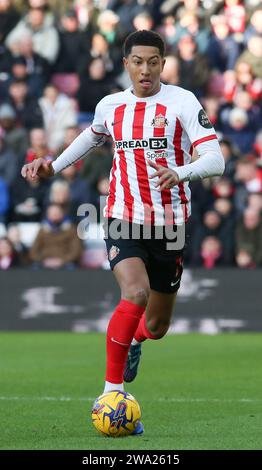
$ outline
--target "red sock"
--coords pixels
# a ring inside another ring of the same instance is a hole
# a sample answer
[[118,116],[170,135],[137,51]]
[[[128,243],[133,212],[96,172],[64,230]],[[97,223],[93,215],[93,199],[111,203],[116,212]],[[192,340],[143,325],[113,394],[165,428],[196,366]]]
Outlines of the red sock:
[[135,340],[139,342],[142,342],[146,340],[147,339],[157,339],[156,337],[149,332],[146,326],[146,317],[145,313],[144,313],[141,318],[136,331],[134,335]]
[[126,300],[121,300],[114,313],[108,325],[107,334],[107,353],[106,376],[106,381],[119,384],[123,382],[124,369],[127,357],[128,351],[141,317],[145,309],[145,308],[132,303]]

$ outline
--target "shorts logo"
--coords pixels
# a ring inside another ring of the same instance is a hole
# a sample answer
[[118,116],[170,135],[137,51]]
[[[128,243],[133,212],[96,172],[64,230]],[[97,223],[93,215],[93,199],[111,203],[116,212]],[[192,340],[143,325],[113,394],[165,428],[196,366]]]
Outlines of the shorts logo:
[[116,258],[117,255],[119,254],[120,250],[118,247],[113,245],[110,249],[109,254],[109,261],[111,261]]
[[152,120],[151,125],[155,128],[163,128],[168,125],[169,122],[168,121],[163,114],[159,114]]
[[199,124],[203,127],[207,129],[209,129],[213,127],[206,113],[202,108],[199,112],[198,117]]

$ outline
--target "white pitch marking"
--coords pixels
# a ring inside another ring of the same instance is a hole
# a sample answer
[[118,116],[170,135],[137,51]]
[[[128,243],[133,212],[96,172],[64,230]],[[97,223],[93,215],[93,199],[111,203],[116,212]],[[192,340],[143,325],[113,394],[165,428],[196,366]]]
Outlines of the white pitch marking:
[[[261,403],[262,399],[242,398],[236,399],[230,398],[226,399],[214,398],[177,398],[173,397],[167,398],[162,397],[152,401],[162,402],[191,403],[207,403],[205,402],[213,403],[254,403]],[[64,396],[58,397],[45,396],[35,397],[4,396],[0,396],[0,401],[45,401],[68,402],[74,401],[85,402],[93,402],[95,399],[95,397],[68,397]]]

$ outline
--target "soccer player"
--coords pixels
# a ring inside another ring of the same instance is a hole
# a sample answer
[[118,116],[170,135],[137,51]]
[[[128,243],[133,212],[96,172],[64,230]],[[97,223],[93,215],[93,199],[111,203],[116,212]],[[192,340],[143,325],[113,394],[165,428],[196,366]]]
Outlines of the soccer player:
[[[22,176],[29,179],[52,176],[84,157],[89,150],[104,143],[111,136],[115,144],[114,157],[110,178],[110,188],[104,215],[109,224],[105,239],[110,264],[121,291],[121,299],[109,322],[107,332],[107,351],[105,392],[113,390],[124,391],[123,382],[131,382],[136,376],[141,353],[141,343],[147,339],[157,340],[167,334],[183,269],[183,247],[170,245],[170,237],[164,232],[162,237],[157,234],[158,227],[172,227],[174,232],[186,223],[190,215],[190,196],[189,181],[222,174],[224,170],[224,161],[215,132],[199,102],[192,93],[179,87],[161,83],[160,78],[165,62],[165,46],[161,37],[154,32],[145,30],[132,33],[127,37],[124,46],[124,64],[132,83],[131,87],[121,92],[104,97],[97,105],[92,125],[83,131],[63,153],[52,163],[42,159],[38,159],[22,168]],[[199,158],[191,163],[193,147],[197,149]],[[151,238],[144,234],[143,228],[151,226]],[[120,225],[124,235],[117,239]],[[141,423],[136,433],[144,432]],[[133,229],[138,227],[139,237]]]

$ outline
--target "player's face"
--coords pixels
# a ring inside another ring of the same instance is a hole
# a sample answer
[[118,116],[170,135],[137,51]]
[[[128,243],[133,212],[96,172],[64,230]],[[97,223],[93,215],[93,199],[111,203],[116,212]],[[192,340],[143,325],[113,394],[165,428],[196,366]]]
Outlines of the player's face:
[[123,59],[125,67],[129,75],[133,85],[134,94],[139,97],[147,97],[156,94],[160,89],[160,75],[163,69],[165,61],[160,55],[158,47],[144,46],[133,46],[131,51],[127,58]]

